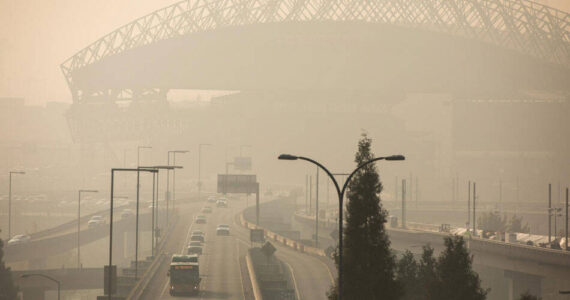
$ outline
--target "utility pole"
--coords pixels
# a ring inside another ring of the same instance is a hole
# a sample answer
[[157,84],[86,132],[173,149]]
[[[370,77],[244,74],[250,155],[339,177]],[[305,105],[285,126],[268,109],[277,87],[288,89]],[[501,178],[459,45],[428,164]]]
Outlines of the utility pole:
[[319,230],[318,232],[319,222],[319,170],[317,165],[316,180],[316,220],[315,247],[318,248],[318,236]]
[[564,243],[564,250],[568,251],[568,188],[566,188],[566,241]]
[[467,221],[466,225],[467,231],[468,233],[470,229],[471,209],[471,181],[468,181],[468,189],[467,208]]
[[473,185],[473,235],[476,236],[477,236],[476,225],[476,188],[476,182],[474,182]]
[[405,229],[406,229],[406,179],[402,179],[402,228]]
[[308,215],[311,215],[312,213],[312,176],[309,176],[310,181],[309,188],[309,200]]
[[551,194],[552,196],[551,189],[551,183],[549,183],[548,188],[548,242],[550,245],[551,241],[551,231],[552,223],[551,225],[552,209],[552,203]]
[[309,176],[310,175],[306,174],[305,187],[305,211],[307,212],[308,205],[309,193]]

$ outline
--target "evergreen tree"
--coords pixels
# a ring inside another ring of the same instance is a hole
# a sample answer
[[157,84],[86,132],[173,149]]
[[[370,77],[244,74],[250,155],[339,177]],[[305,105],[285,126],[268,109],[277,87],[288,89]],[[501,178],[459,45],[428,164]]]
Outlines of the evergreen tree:
[[480,280],[478,274],[472,270],[472,257],[466,248],[464,239],[460,236],[444,237],[445,250],[438,259],[437,264],[436,273],[438,281],[432,291],[434,296],[429,299],[448,300],[455,300],[459,299],[466,300],[482,300],[486,299],[487,291],[482,289],[480,285]]
[[[401,294],[401,289],[395,278],[396,261],[390,247],[390,243],[384,227],[387,215],[381,204],[379,195],[383,188],[378,174],[374,164],[369,164],[356,173],[349,184],[347,196],[348,200],[346,218],[346,225],[343,231],[344,236],[343,249],[343,299],[389,300],[398,299]],[[358,151],[355,156],[355,160],[357,167],[374,158],[371,148],[371,139],[364,133],[358,144]],[[332,289],[328,294],[330,299],[336,299],[336,289]]]
[[435,299],[431,296],[435,294],[435,289],[437,286],[437,276],[436,271],[437,263],[434,257],[434,249],[429,245],[423,246],[423,250],[421,259],[418,268],[418,277],[419,294],[422,295],[419,299]]
[[403,289],[403,296],[399,299],[406,300],[416,300],[422,299],[421,294],[422,290],[418,279],[419,271],[419,267],[413,255],[414,254],[407,249],[404,254],[397,264],[397,268],[396,277],[400,285]]
[[17,300],[17,295],[18,289],[14,284],[12,278],[10,267],[6,267],[3,259],[4,253],[3,245],[4,245],[3,241],[0,238],[0,299],[4,300]]

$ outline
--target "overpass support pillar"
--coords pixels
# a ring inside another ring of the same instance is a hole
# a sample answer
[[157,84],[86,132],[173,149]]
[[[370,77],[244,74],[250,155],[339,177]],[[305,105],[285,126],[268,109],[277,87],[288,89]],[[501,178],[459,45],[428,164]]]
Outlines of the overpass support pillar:
[[542,283],[542,277],[534,275],[512,271],[505,270],[505,277],[509,279],[509,300],[514,300],[519,299],[520,295],[528,291],[533,295],[538,296],[542,296],[542,291],[541,287]]

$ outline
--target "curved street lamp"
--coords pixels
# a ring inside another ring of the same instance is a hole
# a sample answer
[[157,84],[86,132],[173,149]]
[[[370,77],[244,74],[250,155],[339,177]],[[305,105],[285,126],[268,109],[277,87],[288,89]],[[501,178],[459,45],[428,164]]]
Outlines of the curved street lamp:
[[22,278],[28,278],[34,276],[42,277],[57,283],[58,295],[58,300],[60,299],[60,294],[61,282],[58,280],[57,280],[54,278],[44,274],[35,273],[32,273],[28,274],[24,274],[19,277]]
[[332,173],[328,169],[318,162],[312,159],[306,157],[287,154],[282,154],[277,158],[283,160],[304,160],[313,163],[326,172],[334,184],[338,195],[339,203],[339,220],[338,224],[339,228],[339,257],[338,280],[338,300],[342,299],[342,257],[343,249],[342,245],[343,237],[343,200],[345,191],[354,174],[364,167],[376,161],[382,160],[393,161],[400,161],[406,158],[402,155],[395,155],[383,157],[378,157],[370,160],[360,165],[353,171],[348,176],[341,189],[338,183]]

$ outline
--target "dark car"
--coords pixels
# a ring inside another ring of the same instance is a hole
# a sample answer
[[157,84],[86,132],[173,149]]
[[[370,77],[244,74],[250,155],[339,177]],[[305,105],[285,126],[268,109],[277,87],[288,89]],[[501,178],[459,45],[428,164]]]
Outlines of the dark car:
[[198,241],[203,243],[204,241],[204,236],[202,235],[193,235],[190,237],[190,241]]
[[206,224],[207,222],[207,220],[205,216],[201,215],[199,216],[197,216],[196,219],[196,223],[199,224]]

